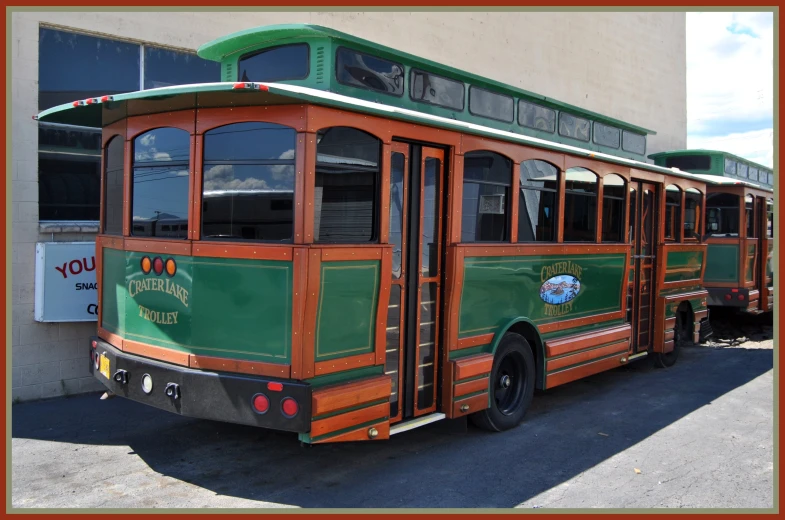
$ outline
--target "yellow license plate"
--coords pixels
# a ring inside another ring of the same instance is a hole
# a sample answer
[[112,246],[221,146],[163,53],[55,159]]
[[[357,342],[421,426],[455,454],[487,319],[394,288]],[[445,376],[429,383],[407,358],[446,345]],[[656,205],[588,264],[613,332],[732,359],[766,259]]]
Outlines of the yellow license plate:
[[99,371],[102,375],[108,379],[110,378],[109,373],[110,375],[110,362],[109,358],[102,354],[101,354],[99,359],[100,363]]

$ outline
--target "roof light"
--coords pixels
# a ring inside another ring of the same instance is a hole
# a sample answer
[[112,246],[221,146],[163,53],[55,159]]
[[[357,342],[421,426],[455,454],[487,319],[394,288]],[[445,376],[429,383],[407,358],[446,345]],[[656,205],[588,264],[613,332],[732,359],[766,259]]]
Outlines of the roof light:
[[241,89],[248,88],[248,85],[245,83],[239,82],[241,83],[236,83],[233,85],[233,89]]
[[257,88],[262,91],[269,91],[269,88],[265,85],[257,85]]
[[74,101],[72,104],[73,107],[75,107],[79,106],[81,102],[79,101]]
[[109,95],[105,95],[100,98],[101,102],[113,101],[113,97]]
[[84,102],[89,105],[95,103],[96,101],[96,99],[94,98],[89,98]]

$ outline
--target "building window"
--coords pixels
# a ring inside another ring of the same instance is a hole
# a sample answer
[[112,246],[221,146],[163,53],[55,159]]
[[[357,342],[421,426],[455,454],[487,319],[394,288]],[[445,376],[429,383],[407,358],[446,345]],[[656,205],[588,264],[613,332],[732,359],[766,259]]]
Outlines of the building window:
[[594,143],[612,148],[618,149],[620,145],[621,130],[617,128],[595,122],[593,136]]
[[700,240],[701,227],[702,205],[702,193],[696,189],[692,188],[686,190],[685,194],[684,217],[684,238],[692,240]]
[[519,100],[518,124],[522,126],[551,133],[554,133],[556,129],[556,111],[539,105]]
[[339,82],[343,84],[402,97],[404,89],[404,68],[401,64],[359,52],[343,47],[339,47],[336,53],[336,76]]
[[681,191],[679,187],[674,185],[668,185],[665,190],[665,240],[670,241],[680,241],[680,221],[681,195]]
[[[110,39],[41,27],[39,31],[39,86],[38,109],[43,110],[81,99],[136,91],[141,88],[188,83],[219,80],[219,64],[199,58],[194,54],[173,51]],[[101,129],[50,123],[39,123],[39,221],[78,220],[98,221],[100,210]],[[142,68],[142,52],[145,58],[144,72]]]
[[602,242],[622,242],[625,216],[625,195],[627,191],[625,179],[615,174],[609,174],[603,178],[602,233]]
[[540,160],[528,160],[521,163],[520,176],[520,186],[518,216],[518,242],[555,242],[557,238],[557,209],[559,178],[559,170],[551,164]]
[[333,127],[317,132],[316,177],[314,199],[314,242],[319,243],[355,243],[372,242],[377,240],[378,191],[380,174],[381,141],[375,137],[357,129],[345,127]]
[[108,143],[105,153],[105,173],[104,233],[108,234],[121,235],[123,230],[123,185],[124,163],[124,140],[122,136],[116,135]]
[[472,115],[476,115],[491,119],[512,123],[514,119],[514,105],[512,97],[499,94],[486,90],[472,86],[469,87],[469,111]]
[[410,73],[410,96],[412,100],[420,102],[439,106],[459,111],[462,111],[464,107],[464,84],[458,81],[452,80],[419,70],[412,69]]
[[707,209],[707,232],[713,236],[722,236],[735,237],[739,236],[739,197],[736,195],[721,193],[711,193],[707,195],[706,205]]
[[190,137],[188,131],[172,128],[159,128],[142,134],[134,139],[132,173],[132,235],[137,236],[187,239],[188,212]]
[[293,235],[293,200],[295,177],[295,151],[296,133],[294,129],[276,124],[257,122],[244,122],[227,125],[212,129],[204,134],[204,166],[202,196],[202,223],[201,238],[207,240],[247,240],[277,242],[291,242]]
[[559,135],[582,141],[588,142],[590,139],[590,121],[586,119],[578,117],[563,112],[559,112]]
[[597,177],[595,173],[582,167],[575,167],[567,170],[565,174],[566,186],[565,194],[564,225],[563,242],[596,242],[597,196]]
[[150,89],[185,84],[207,83],[220,81],[220,63],[200,58],[194,54],[182,52],[145,45],[144,50],[145,55],[144,64],[144,89]]
[[747,238],[757,238],[756,214],[755,207],[755,198],[751,195],[747,195],[745,198],[745,212],[747,231]]
[[465,243],[476,242],[501,242],[508,239],[508,197],[512,176],[512,161],[497,153],[485,151],[476,151],[465,154],[464,159],[461,241]]
[[622,149],[626,151],[642,155],[645,155],[646,145],[646,136],[624,130],[622,134]]

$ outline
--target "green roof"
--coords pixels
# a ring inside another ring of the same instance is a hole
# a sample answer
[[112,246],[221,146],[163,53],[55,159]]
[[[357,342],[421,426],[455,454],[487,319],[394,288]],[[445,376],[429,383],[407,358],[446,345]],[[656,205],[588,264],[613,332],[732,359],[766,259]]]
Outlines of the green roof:
[[701,149],[685,149],[683,150],[676,150],[656,153],[648,155],[648,158],[653,159],[691,155],[719,155],[733,159],[737,161],[746,163],[760,169],[769,170],[773,171],[774,167],[767,166],[728,152],[715,150]]
[[582,115],[596,121],[639,133],[655,135],[655,131],[632,124],[545,96],[512,86],[379,44],[332,29],[316,25],[302,24],[286,24],[265,26],[239,31],[217,39],[200,46],[197,52],[200,57],[215,61],[225,61],[230,58],[236,58],[238,54],[269,46],[271,42],[296,41],[311,37],[328,38],[349,44],[386,57],[400,60],[423,69],[471,84],[487,88],[541,104],[575,115]]

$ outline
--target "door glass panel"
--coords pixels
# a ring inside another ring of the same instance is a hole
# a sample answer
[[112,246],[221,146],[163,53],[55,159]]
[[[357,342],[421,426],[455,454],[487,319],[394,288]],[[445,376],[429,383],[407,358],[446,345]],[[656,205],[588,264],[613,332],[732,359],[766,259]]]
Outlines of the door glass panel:
[[652,247],[652,221],[652,214],[654,198],[654,193],[650,190],[644,190],[642,202],[643,206],[642,211],[641,244],[641,255],[646,256],[651,255]]
[[439,189],[439,178],[440,160],[435,158],[425,158],[425,164],[423,186],[422,242],[422,261],[421,268],[423,277],[437,276],[438,266],[438,219],[439,203],[437,196]]
[[400,351],[401,344],[400,340],[401,336],[401,287],[398,285],[391,285],[390,298],[388,306],[386,337],[386,349],[385,374],[390,375],[392,380],[392,387],[390,401],[390,416],[394,417],[398,415],[399,403],[399,385],[400,363],[401,358]]
[[434,393],[434,381],[436,341],[436,308],[437,284],[432,282],[423,284],[421,294],[421,301],[419,311],[420,324],[417,363],[417,409],[429,408],[433,403]]
[[404,175],[405,159],[403,154],[398,152],[393,152],[391,160],[391,190],[390,213],[389,242],[393,245],[392,270],[392,279],[400,279],[402,272],[403,242],[404,189]]

